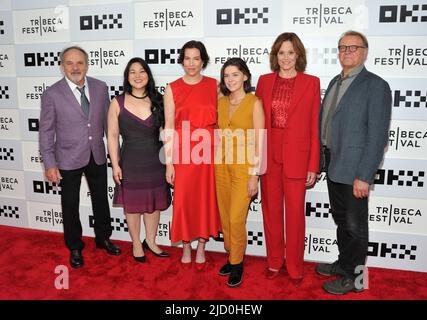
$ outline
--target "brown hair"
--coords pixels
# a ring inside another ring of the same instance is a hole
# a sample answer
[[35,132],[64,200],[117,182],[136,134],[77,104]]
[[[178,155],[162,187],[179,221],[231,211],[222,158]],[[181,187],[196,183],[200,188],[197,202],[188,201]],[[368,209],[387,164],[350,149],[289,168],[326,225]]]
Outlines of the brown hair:
[[297,71],[304,72],[306,68],[307,63],[306,52],[305,48],[302,42],[298,36],[294,33],[282,33],[277,37],[272,46],[270,53],[270,67],[273,72],[278,72],[280,69],[278,62],[277,55],[283,42],[287,41],[291,42],[295,51],[297,55],[297,59],[295,67]]
[[191,40],[186,43],[183,46],[180,50],[178,61],[179,64],[183,65],[185,54],[185,50],[188,49],[192,49],[194,48],[199,50],[201,59],[203,62],[202,70],[206,68],[210,60],[209,56],[207,52],[206,48],[202,42],[194,40]]
[[251,92],[251,74],[249,69],[247,65],[243,59],[236,57],[232,58],[231,58],[225,62],[221,69],[220,92],[225,96],[229,95],[231,93],[228,89],[225,84],[224,77],[224,73],[225,69],[229,66],[236,66],[245,76],[246,74],[247,79],[244,83],[243,86],[245,93]]

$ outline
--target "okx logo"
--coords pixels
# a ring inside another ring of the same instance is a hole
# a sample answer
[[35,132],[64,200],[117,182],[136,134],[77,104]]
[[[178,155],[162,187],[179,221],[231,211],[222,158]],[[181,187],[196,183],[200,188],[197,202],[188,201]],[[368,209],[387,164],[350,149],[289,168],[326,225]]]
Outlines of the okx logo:
[[148,48],[150,49],[145,49],[145,59],[148,64],[177,64],[180,52],[180,49],[154,49]]
[[[111,217],[110,222],[111,220],[111,225],[114,231],[116,231],[120,232],[120,231],[124,232],[128,232],[128,228],[126,219],[117,218]],[[89,218],[89,226],[92,228],[96,227],[95,226],[95,220],[93,215],[90,215]]]
[[415,4],[411,6],[409,5],[388,5],[380,6],[379,15],[379,23],[402,23],[411,22],[415,23],[420,22],[427,22],[427,4]]
[[9,99],[10,95],[9,94],[9,86],[5,85],[7,86],[0,86],[0,100],[4,99],[5,100]]
[[11,218],[19,219],[20,215],[19,214],[19,208],[15,206],[6,205],[2,205],[1,207],[0,205],[0,217]]
[[61,187],[55,183],[53,183],[46,181],[39,181],[35,180],[34,182],[33,180],[33,192],[36,193],[46,194],[61,195]]
[[389,169],[388,170],[382,169],[377,170],[377,175],[374,181],[374,184],[383,185],[395,186],[418,187],[423,188],[424,184],[425,171],[401,170],[397,170]]
[[368,249],[368,256],[405,260],[416,260],[416,255],[417,247],[416,245],[398,244],[393,243],[393,244],[373,242],[369,242]]
[[248,231],[247,242],[248,245],[252,245],[261,246],[263,245],[263,241],[264,235],[263,237],[263,232],[259,231]]
[[4,21],[0,20],[0,35],[4,35],[5,32],[3,26],[4,28]]
[[38,132],[39,130],[39,119],[35,118],[29,118],[28,121],[28,131],[33,132]]
[[217,25],[247,24],[268,24],[269,20],[268,17],[269,9],[267,6],[262,8],[233,8],[217,9],[216,16]]
[[419,108],[427,108],[427,91],[423,90],[395,90],[393,96],[394,96],[393,103],[393,107],[399,107],[412,108],[410,107]]
[[325,218],[329,218],[331,211],[329,203],[325,202],[324,203],[318,202],[314,203],[310,202],[306,202],[306,216],[308,217]]
[[38,67],[45,66],[43,67],[51,66],[60,65],[60,57],[59,59],[60,52],[39,52],[35,53],[24,53],[24,65],[27,67]]
[[337,48],[307,48],[307,56],[310,61],[311,64],[330,65],[336,65],[338,64],[338,60],[337,56],[338,50]]
[[123,92],[124,87],[122,85],[116,86],[110,85],[109,88],[110,98],[111,100],[115,97],[119,95]]
[[14,161],[15,157],[14,156],[14,149],[12,148],[1,148],[0,146],[0,160],[7,161]]
[[122,19],[124,14],[119,13],[115,14],[92,15],[80,16],[80,30],[96,30],[103,29],[101,30],[114,29],[123,29],[123,23]]

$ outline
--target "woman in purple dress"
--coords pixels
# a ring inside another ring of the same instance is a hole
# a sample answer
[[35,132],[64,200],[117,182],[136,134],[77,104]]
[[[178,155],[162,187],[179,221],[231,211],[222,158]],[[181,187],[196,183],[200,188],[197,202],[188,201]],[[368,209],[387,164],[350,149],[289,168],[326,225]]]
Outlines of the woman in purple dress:
[[[128,63],[124,72],[124,86],[123,93],[112,100],[108,114],[108,146],[116,187],[113,202],[113,206],[123,206],[129,231],[133,244],[133,258],[139,262],[146,262],[144,249],[148,250],[158,257],[168,257],[169,254],[161,250],[155,242],[160,216],[160,211],[167,209],[171,202],[170,190],[165,179],[165,165],[160,162],[163,143],[158,138],[164,124],[164,115],[162,97],[155,88],[155,83],[150,68],[142,58],[132,58]],[[143,214],[145,229],[145,239],[142,244],[140,238],[141,221],[141,214]],[[119,134],[122,138],[122,143],[119,151]]]

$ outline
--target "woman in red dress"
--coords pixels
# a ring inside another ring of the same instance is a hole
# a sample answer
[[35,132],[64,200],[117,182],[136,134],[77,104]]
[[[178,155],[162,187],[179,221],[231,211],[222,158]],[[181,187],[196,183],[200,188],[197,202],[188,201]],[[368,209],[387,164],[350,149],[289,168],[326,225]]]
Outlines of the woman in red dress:
[[202,269],[206,264],[205,251],[205,244],[210,236],[217,237],[220,229],[219,214],[216,201],[214,167],[214,130],[217,124],[217,80],[204,76],[200,72],[208,65],[209,59],[205,46],[200,41],[188,41],[180,51],[179,62],[183,67],[185,75],[171,83],[166,88],[164,97],[165,115],[166,179],[174,187],[173,208],[173,214],[171,230],[171,237],[172,243],[183,241],[183,254],[180,263],[189,267],[192,260],[191,253],[191,241],[198,239],[195,261],[197,269]]

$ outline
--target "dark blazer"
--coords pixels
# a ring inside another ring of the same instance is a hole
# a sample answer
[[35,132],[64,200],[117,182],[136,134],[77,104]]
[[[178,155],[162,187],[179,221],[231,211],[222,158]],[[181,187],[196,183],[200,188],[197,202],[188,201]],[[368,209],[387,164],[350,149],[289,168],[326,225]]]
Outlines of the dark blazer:
[[[388,141],[388,132],[390,120],[392,99],[390,87],[385,80],[363,68],[350,85],[337,106],[331,121],[331,160],[328,170],[328,177],[334,182],[352,185],[356,178],[372,184],[384,154],[384,149]],[[339,75],[332,79],[325,94],[325,98],[329,93],[331,88],[338,79]],[[319,120],[321,124],[324,105],[322,104]]]
[[86,77],[89,90],[90,101],[89,120],[85,115],[70,88],[65,78],[61,79],[46,90],[41,97],[41,107],[39,131],[39,138],[40,150],[46,170],[53,167],[57,167],[63,170],[71,170],[81,168],[85,166],[89,163],[91,151],[97,164],[102,164],[106,162],[106,158],[105,145],[103,139],[106,128],[107,113],[109,105],[109,97],[106,83],[90,77]]
[[[299,71],[296,77],[286,126],[283,143],[283,159],[286,164],[284,167],[284,173],[287,178],[307,178],[307,171],[318,172],[319,168],[319,150],[320,148],[318,130],[318,118],[320,106],[320,82],[319,78],[300,72]],[[267,136],[267,164],[266,173],[268,173],[268,164],[273,158],[273,150],[278,148],[271,143],[270,135],[271,127],[271,108],[273,96],[273,89],[278,73],[269,73],[261,76],[258,81],[256,92],[256,96],[262,100],[265,113]]]

